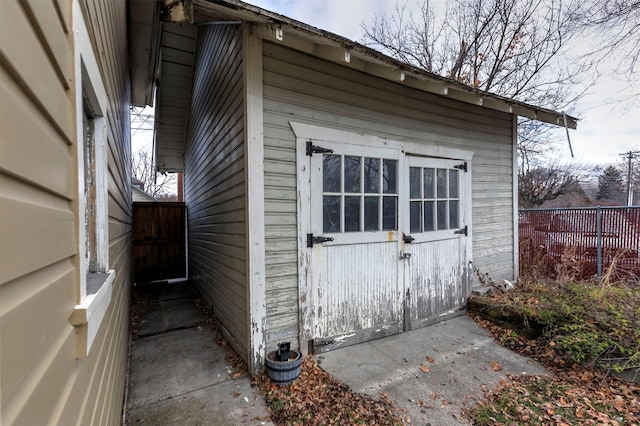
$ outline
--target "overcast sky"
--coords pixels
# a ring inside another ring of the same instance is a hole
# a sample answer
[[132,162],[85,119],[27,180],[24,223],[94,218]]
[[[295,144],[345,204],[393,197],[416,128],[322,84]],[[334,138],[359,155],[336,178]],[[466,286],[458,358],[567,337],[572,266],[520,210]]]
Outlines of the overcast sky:
[[[612,78],[604,78],[598,87],[592,88],[593,94],[583,99],[577,106],[574,115],[579,116],[578,130],[569,132],[576,157],[574,161],[601,164],[618,162],[620,153],[635,149],[640,149],[640,105],[630,109],[627,104],[625,109],[611,100],[624,98],[624,85],[619,84]],[[363,22],[371,24],[375,13],[392,13],[397,0],[245,0],[252,4],[357,41],[361,41],[363,32],[361,26]],[[571,162],[569,151],[564,143],[563,158]],[[409,6],[418,4],[419,0],[406,0]]]

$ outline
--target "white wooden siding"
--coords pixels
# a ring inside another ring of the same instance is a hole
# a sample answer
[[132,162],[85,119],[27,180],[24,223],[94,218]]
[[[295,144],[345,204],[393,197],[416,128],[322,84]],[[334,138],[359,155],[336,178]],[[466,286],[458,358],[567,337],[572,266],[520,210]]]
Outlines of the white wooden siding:
[[188,213],[189,270],[191,278],[213,310],[235,349],[246,360],[248,351],[246,252],[245,152],[243,114],[242,32],[240,25],[211,25],[199,27],[191,104],[184,158],[185,164],[185,197]]
[[108,232],[110,268],[117,270],[112,301],[88,357],[75,360],[76,330],[68,323],[79,293],[78,232],[81,222],[75,208],[77,202],[76,111],[74,87],[80,76],[74,75],[72,19],[72,0],[57,0],[47,2],[7,0],[0,2],[0,110],[3,137],[0,154],[0,325],[1,424],[116,424],[121,421],[128,342],[128,320],[131,244],[129,98],[127,43],[127,4],[124,0],[107,2],[83,0],[81,6],[110,102],[107,109],[109,226]]
[[473,264],[494,278],[508,278],[513,276],[512,143],[512,115],[477,107],[422,92],[360,73],[265,41],[263,46],[264,58],[265,229],[266,241],[267,346],[271,348],[278,340],[289,339],[298,335],[298,305],[292,302],[298,293],[298,277],[294,261],[297,251],[295,165],[295,139],[288,121],[303,122],[401,140],[406,140],[473,151],[472,201],[473,219]]

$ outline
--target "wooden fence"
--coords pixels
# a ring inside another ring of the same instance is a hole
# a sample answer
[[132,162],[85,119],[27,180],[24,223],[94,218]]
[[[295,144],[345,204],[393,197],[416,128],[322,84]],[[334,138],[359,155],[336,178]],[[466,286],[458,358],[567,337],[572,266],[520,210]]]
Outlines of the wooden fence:
[[561,264],[566,268],[572,268],[578,279],[599,278],[609,271],[612,264],[615,278],[620,279],[640,277],[640,207],[598,207],[594,208],[520,210],[519,215],[519,249],[520,275],[525,274],[535,269],[554,279],[562,269]]
[[133,268],[134,282],[147,282],[186,277],[186,221],[185,203],[167,202],[140,203],[136,202],[133,205]]

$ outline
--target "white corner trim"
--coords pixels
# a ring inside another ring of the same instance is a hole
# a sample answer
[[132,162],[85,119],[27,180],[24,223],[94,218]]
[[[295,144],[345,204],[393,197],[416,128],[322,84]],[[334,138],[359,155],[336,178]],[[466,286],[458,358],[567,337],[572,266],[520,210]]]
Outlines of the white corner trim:
[[413,154],[441,158],[471,161],[474,155],[473,151],[464,150],[429,144],[424,144],[408,141],[401,141],[383,138],[374,135],[330,128],[290,121],[289,123],[297,139],[307,139],[349,144],[358,145],[369,148],[391,148],[399,150],[409,155]]
[[69,321],[73,325],[77,328],[78,340],[76,358],[84,357],[89,354],[92,344],[102,323],[112,298],[113,286],[116,274],[114,270],[109,270],[106,274],[105,280],[101,287],[95,294],[87,295],[81,303],[76,305]]
[[252,376],[258,373],[263,367],[266,356],[266,340],[265,336],[266,318],[265,226],[264,163],[263,85],[262,40],[253,35],[253,25],[245,24],[242,29],[242,34],[244,93],[244,109],[246,200],[247,260],[247,286],[248,334],[249,369]]

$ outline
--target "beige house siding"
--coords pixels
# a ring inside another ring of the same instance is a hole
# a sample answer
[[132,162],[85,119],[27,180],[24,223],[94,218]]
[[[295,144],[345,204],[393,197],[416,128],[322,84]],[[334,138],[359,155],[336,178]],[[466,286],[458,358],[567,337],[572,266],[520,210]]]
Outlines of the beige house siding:
[[244,359],[248,359],[246,220],[244,141],[244,120],[242,42],[242,27],[238,25],[212,25],[199,27],[197,39],[197,50],[185,154],[185,198],[188,211],[189,268],[190,276],[212,308],[236,350]]
[[472,165],[473,257],[474,265],[494,278],[513,278],[513,148],[512,115],[502,113],[427,94],[266,42],[263,44],[264,82],[265,231],[266,237],[266,292],[267,310],[266,343],[268,348],[283,340],[297,341],[299,309],[298,302],[296,202],[296,162],[295,139],[288,121],[302,122],[399,140],[457,148],[474,152]]
[[131,200],[129,171],[130,143],[128,118],[129,92],[127,50],[126,1],[84,1],[82,8],[109,100],[107,111],[108,169],[108,221],[109,267],[117,272],[111,302],[88,357],[76,358],[77,334],[69,319],[78,300],[79,276],[78,233],[84,213],[77,211],[78,196],[77,131],[75,97],[75,76],[72,0],[55,0],[47,2],[4,0],[0,2],[0,114],[2,141],[0,148],[0,361],[0,424],[115,424],[121,421],[127,353],[131,234]]

